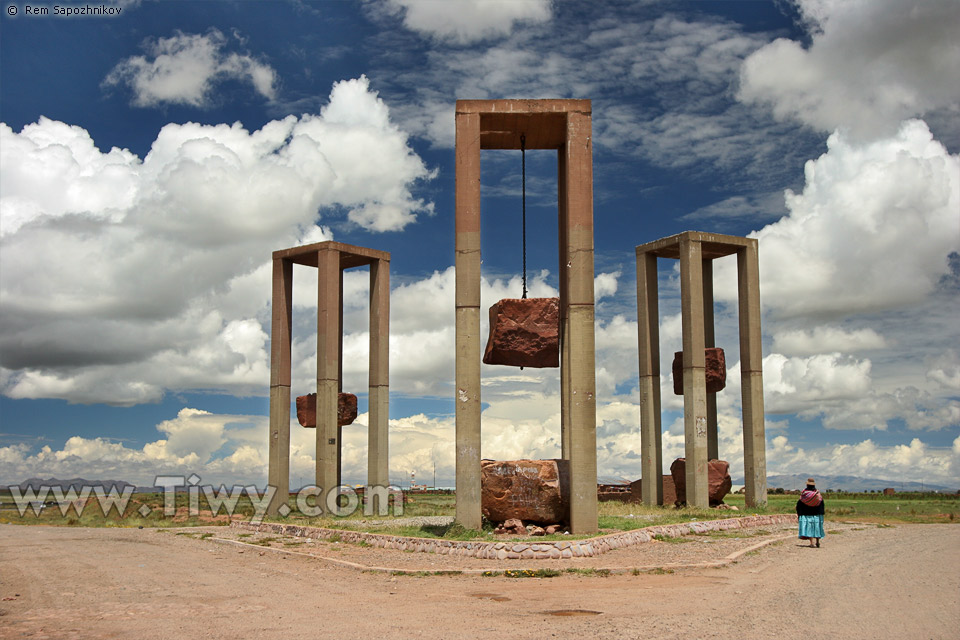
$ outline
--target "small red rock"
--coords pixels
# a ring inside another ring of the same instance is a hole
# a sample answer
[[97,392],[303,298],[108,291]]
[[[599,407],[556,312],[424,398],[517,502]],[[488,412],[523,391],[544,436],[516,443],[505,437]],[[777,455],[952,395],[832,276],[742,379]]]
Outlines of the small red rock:
[[506,534],[521,535],[527,535],[527,529],[523,524],[521,520],[513,518],[507,520],[501,525],[502,533]]

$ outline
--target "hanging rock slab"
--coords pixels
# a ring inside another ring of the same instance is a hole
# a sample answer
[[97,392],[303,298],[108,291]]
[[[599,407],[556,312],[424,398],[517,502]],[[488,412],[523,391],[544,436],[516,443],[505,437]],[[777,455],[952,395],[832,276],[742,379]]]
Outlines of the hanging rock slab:
[[[316,392],[303,396],[298,396],[296,400],[297,416],[300,425],[306,428],[316,428]],[[344,393],[339,393],[338,400],[338,426],[351,425],[358,415],[357,398],[354,394]]]
[[[726,376],[725,356],[722,348],[705,348],[705,365],[706,389],[708,393],[716,393],[725,388]],[[682,352],[675,352],[672,368],[675,395],[683,395],[683,356]]]
[[528,298],[524,299],[503,299],[491,306],[489,312],[490,331],[483,359],[483,363],[538,368],[559,367],[559,298]]

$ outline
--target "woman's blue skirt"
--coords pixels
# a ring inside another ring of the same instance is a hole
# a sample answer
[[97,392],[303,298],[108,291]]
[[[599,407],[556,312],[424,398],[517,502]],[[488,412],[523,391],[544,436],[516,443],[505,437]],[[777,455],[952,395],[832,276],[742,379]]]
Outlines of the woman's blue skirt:
[[799,518],[799,538],[821,538],[825,537],[824,528],[824,515],[801,515]]

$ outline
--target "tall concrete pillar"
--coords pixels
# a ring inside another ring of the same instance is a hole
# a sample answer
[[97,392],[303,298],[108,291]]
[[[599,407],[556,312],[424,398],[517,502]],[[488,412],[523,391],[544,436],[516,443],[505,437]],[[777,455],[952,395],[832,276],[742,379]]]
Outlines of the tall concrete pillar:
[[588,533],[597,529],[595,369],[591,111],[588,100],[461,100],[456,103],[456,358],[457,521],[472,529],[480,526],[480,270],[480,149],[521,149],[521,136],[526,135],[526,149],[558,149],[559,242],[561,389],[561,455],[569,461],[571,480],[570,522],[573,533]]
[[326,493],[337,486],[338,463],[340,446],[338,438],[338,397],[340,386],[340,355],[341,321],[340,284],[341,273],[339,252],[329,247],[322,247],[317,254],[318,282],[316,408],[316,471],[315,484]]
[[597,491],[594,308],[594,280],[592,138],[590,115],[571,110],[567,116],[566,144],[559,152],[565,156],[563,186],[565,207],[567,251],[560,261],[560,270],[566,270],[566,314],[569,334],[565,336],[569,351],[569,451],[571,486],[570,527],[572,532],[581,533],[597,531]]
[[[713,285],[713,263],[711,259],[707,258],[702,260],[704,343],[706,348],[716,348],[715,337],[714,304]],[[716,393],[708,392],[706,397],[707,425],[707,460],[719,459],[717,403]]]
[[704,341],[702,261],[700,244],[681,237],[680,246],[680,268],[683,351],[683,376],[686,473],[686,500],[688,505],[705,508],[709,506],[707,467],[707,419]]
[[274,257],[272,283],[271,361],[270,404],[268,458],[268,485],[274,487],[276,491],[268,507],[267,515],[276,516],[281,505],[286,505],[289,494],[290,407],[291,397],[291,340],[292,318],[292,261]]
[[645,505],[663,505],[662,452],[659,328],[657,257],[653,253],[637,253],[637,283],[638,327],[641,428],[641,468],[642,472],[641,499]]
[[[372,486],[387,486],[389,482],[388,472],[389,378],[389,300],[390,284],[389,261],[381,259],[370,264],[370,316],[369,373],[368,462],[367,485]],[[373,493],[371,507],[375,513],[380,513],[379,494]]]
[[756,238],[737,252],[741,378],[741,402],[743,413],[745,485],[745,501],[747,506],[761,506],[767,503],[767,493],[765,451],[765,426],[763,393],[759,287],[758,244]]
[[480,349],[480,276],[481,270],[480,233],[480,113],[456,113],[455,217],[456,321],[456,396],[455,400],[456,440],[456,520],[466,528],[479,530],[481,526],[481,490],[480,467],[481,454]]
[[[565,338],[569,333],[569,302],[567,293],[569,285],[568,270],[561,266],[558,276],[559,282],[559,322],[558,335],[560,347],[561,423],[561,459],[570,460],[570,439],[571,433],[570,418],[571,386],[570,388],[571,342]],[[567,204],[566,187],[567,157],[562,148],[558,153],[558,212],[559,230],[558,234],[560,263],[563,264],[563,257],[569,254],[569,220]]]

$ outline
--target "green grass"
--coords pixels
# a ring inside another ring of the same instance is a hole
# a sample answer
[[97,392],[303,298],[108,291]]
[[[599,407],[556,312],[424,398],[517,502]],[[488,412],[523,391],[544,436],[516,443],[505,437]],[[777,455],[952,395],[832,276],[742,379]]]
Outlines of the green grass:
[[[114,509],[104,517],[98,505],[90,503],[79,516],[72,507],[63,515],[57,506],[47,507],[37,517],[30,508],[22,518],[12,506],[13,500],[9,491],[1,491],[0,523],[95,527],[173,527],[226,525],[225,518],[215,521],[204,496],[199,497],[200,514],[187,515],[188,496],[181,492],[176,497],[177,517],[164,517],[163,512],[163,495],[158,493],[133,494],[122,518]],[[389,514],[385,516],[365,516],[362,509],[347,517],[324,516],[309,518],[294,511],[288,518],[271,518],[267,521],[349,530],[357,530],[392,535],[451,540],[523,540],[543,542],[580,539],[586,536],[556,534],[551,536],[502,538],[492,534],[492,527],[487,523],[481,531],[467,530],[458,525],[415,527],[404,525],[371,526],[361,521],[378,520],[391,521],[398,517],[455,515],[455,496],[451,494],[408,495],[401,513],[394,514],[394,500],[389,500]],[[960,496],[953,494],[919,493],[900,493],[889,496],[878,493],[829,493],[825,494],[827,520],[845,520],[876,524],[927,523],[960,523]],[[724,502],[738,507],[740,511],[648,506],[615,502],[600,502],[598,513],[600,533],[627,531],[651,525],[665,525],[752,515],[794,513],[797,496],[770,494],[764,508],[745,508],[743,495],[729,495]],[[254,514],[254,507],[245,494],[240,500],[236,512],[248,518]],[[142,516],[137,512],[143,504],[152,509],[148,516]],[[290,498],[289,505],[295,508],[295,498]]]
[[[960,496],[953,494],[921,493],[900,493],[889,496],[878,493],[829,493],[824,493],[826,520],[842,520],[877,523],[960,523]],[[743,508],[743,495],[731,495],[724,499],[726,503],[738,506],[743,511],[762,513],[794,513],[798,496],[769,494],[767,507],[762,510]]]
[[690,538],[678,536],[666,536],[657,534],[659,535],[653,535],[653,539],[658,541],[663,542],[674,544],[678,544],[694,542]]

